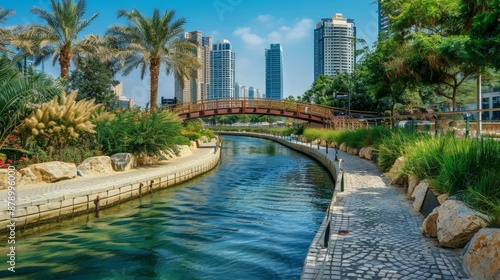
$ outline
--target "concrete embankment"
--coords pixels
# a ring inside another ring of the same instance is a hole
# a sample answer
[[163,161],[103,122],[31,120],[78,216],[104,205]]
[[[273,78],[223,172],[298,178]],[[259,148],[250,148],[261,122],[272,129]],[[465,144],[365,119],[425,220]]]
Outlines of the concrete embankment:
[[217,143],[214,139],[212,142],[204,144],[188,156],[171,159],[156,166],[144,167],[130,171],[92,177],[81,177],[60,182],[18,187],[0,191],[0,232],[7,232],[14,222],[16,229],[31,227],[50,222],[94,212],[98,209],[104,209],[131,199],[146,195],[155,191],[175,185],[205,173],[216,167],[220,159],[220,150]]

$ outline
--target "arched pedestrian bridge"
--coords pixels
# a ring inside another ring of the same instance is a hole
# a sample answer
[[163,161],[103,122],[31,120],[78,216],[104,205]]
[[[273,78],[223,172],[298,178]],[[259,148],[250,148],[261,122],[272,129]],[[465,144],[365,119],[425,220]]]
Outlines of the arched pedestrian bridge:
[[[267,99],[248,99],[230,98],[228,99],[213,99],[201,101],[195,103],[181,104],[171,108],[172,111],[178,114],[181,119],[188,119],[208,117],[220,115],[237,114],[255,114],[277,116],[293,118],[315,123],[326,125],[345,118],[336,116],[340,113],[345,113],[346,109],[318,105],[310,103],[306,103],[287,100]],[[362,117],[373,117],[380,115],[376,112],[370,112],[351,110],[351,115]]]

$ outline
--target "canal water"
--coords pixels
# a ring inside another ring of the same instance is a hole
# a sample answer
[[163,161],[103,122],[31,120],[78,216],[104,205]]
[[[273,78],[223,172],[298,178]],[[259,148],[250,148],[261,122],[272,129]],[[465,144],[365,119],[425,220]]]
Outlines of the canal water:
[[11,279],[271,279],[299,279],[305,257],[309,246],[323,218],[333,193],[333,184],[325,169],[312,159],[276,143],[262,139],[244,137],[224,136],[221,163],[215,170],[186,183],[101,211],[98,218],[91,215],[60,223],[51,229],[31,230],[31,234],[19,233],[16,242],[16,273],[7,271],[8,264],[4,262],[0,277],[7,276]]

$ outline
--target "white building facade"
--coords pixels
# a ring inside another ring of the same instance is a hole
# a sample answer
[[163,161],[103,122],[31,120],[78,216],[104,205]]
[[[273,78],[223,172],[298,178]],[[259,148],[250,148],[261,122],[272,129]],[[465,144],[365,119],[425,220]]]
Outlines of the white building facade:
[[341,13],[337,13],[331,18],[326,18],[316,24],[316,28],[314,31],[314,81],[321,75],[327,75],[334,76],[338,73],[342,72],[353,73],[355,69],[356,28],[353,20],[345,18]]
[[234,97],[235,83],[235,54],[229,41],[227,40],[222,40],[213,45],[212,51],[210,53],[210,76],[209,99],[224,98],[230,98]]

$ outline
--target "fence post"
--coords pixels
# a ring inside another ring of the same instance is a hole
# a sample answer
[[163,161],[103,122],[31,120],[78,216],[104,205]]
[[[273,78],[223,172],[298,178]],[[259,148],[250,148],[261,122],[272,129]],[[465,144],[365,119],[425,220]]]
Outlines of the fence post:
[[341,192],[344,192],[344,183],[345,185],[344,178],[344,170],[341,170],[342,174],[341,175]]

